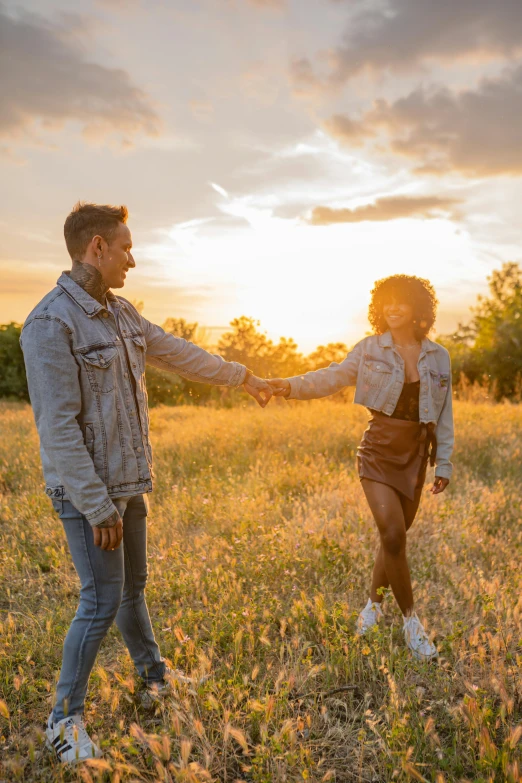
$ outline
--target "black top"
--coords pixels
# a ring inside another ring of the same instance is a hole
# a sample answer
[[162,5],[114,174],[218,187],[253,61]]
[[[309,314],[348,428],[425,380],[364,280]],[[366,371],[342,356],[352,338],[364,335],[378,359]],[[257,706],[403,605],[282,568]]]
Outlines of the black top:
[[395,409],[390,418],[419,422],[419,406],[420,384],[420,380],[408,383],[404,383],[402,390]]

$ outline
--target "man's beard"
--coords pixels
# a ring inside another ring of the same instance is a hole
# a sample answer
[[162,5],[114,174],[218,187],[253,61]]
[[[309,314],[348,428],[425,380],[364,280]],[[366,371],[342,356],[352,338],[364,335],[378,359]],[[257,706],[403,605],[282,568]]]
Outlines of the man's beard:
[[69,275],[71,279],[81,287],[92,297],[101,304],[105,305],[105,298],[109,288],[98,269],[89,264],[84,264],[77,260],[73,260],[73,265]]

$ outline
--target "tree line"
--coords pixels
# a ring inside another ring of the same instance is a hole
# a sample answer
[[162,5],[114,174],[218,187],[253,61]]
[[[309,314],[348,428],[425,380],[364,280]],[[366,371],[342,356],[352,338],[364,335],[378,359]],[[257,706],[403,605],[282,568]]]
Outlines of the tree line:
[[454,333],[437,339],[448,349],[451,356],[453,379],[456,386],[462,379],[489,388],[494,399],[519,399],[522,385],[522,269],[518,263],[508,262],[488,276],[489,294],[478,296],[476,305],[471,308],[471,318],[468,323],[459,325]]
[[[489,294],[478,297],[476,306],[471,309],[471,319],[465,324],[460,324],[453,334],[436,338],[449,350],[452,360],[453,382],[457,390],[462,381],[487,387],[495,399],[519,399],[522,385],[522,267],[510,261],[488,276]],[[244,315],[231,321],[229,330],[222,335],[215,350],[226,359],[244,364],[261,377],[286,377],[327,366],[332,361],[342,361],[349,349],[341,342],[320,346],[309,355],[302,354],[292,338],[281,338],[276,344],[261,331],[259,322]],[[204,404],[212,402],[222,405],[234,405],[244,398],[242,391],[225,389],[185,380],[174,374],[147,367],[146,378],[150,405]],[[29,400],[23,358],[19,343],[21,325],[11,323],[0,326],[0,397],[16,400]],[[190,323],[182,318],[168,318],[162,326],[167,332],[201,344],[204,333],[196,323]]]

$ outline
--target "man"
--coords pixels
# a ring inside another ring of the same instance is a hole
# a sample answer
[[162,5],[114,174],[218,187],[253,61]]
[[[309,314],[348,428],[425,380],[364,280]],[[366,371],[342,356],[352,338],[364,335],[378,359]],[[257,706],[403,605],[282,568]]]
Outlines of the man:
[[227,361],[167,332],[142,317],[130,302],[112,293],[110,288],[123,288],[128,271],[135,267],[127,208],[78,203],[64,223],[65,242],[72,260],[72,271],[62,273],[55,288],[37,305],[25,322],[21,338],[32,405],[39,435],[46,490],[64,525],[73,561],[81,582],[80,604],[64,643],[63,660],[54,706],[46,727],[47,743],[64,763],[102,755],[88,734],[82,719],[88,680],[101,642],[114,618],[149,694],[167,691],[172,677],[184,678],[167,668],[155,640],[144,595],[147,576],[146,547],[147,494],[153,490],[153,475],[145,376],[146,362],[196,381],[244,388],[264,408],[272,394],[269,386],[241,364]]

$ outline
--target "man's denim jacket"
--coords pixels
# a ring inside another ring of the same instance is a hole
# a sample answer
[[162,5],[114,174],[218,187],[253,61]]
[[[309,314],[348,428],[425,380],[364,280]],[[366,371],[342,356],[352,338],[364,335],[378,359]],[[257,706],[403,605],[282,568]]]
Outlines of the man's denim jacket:
[[48,496],[55,498],[68,498],[93,526],[103,522],[116,510],[112,498],[151,492],[153,476],[145,372],[146,363],[174,372],[188,379],[217,385],[238,386],[243,382],[247,370],[242,364],[226,361],[181,338],[172,335],[142,317],[133,305],[121,297],[108,293],[109,310],[100,304],[71,279],[67,273],[63,273],[52,291],[39,303],[26,320],[21,337],[30,395],[40,440],[41,455]]
[[[304,400],[328,396],[347,386],[356,386],[354,402],[389,415],[395,410],[404,382],[404,361],[394,346],[390,331],[383,334],[366,337],[355,346],[341,363],[331,363],[329,367],[290,378],[291,389],[289,398]],[[452,471],[450,459],[454,442],[454,429],[453,425],[450,358],[446,348],[426,338],[422,342],[418,365],[420,380],[420,422],[435,422],[437,440],[436,475],[450,479]]]

